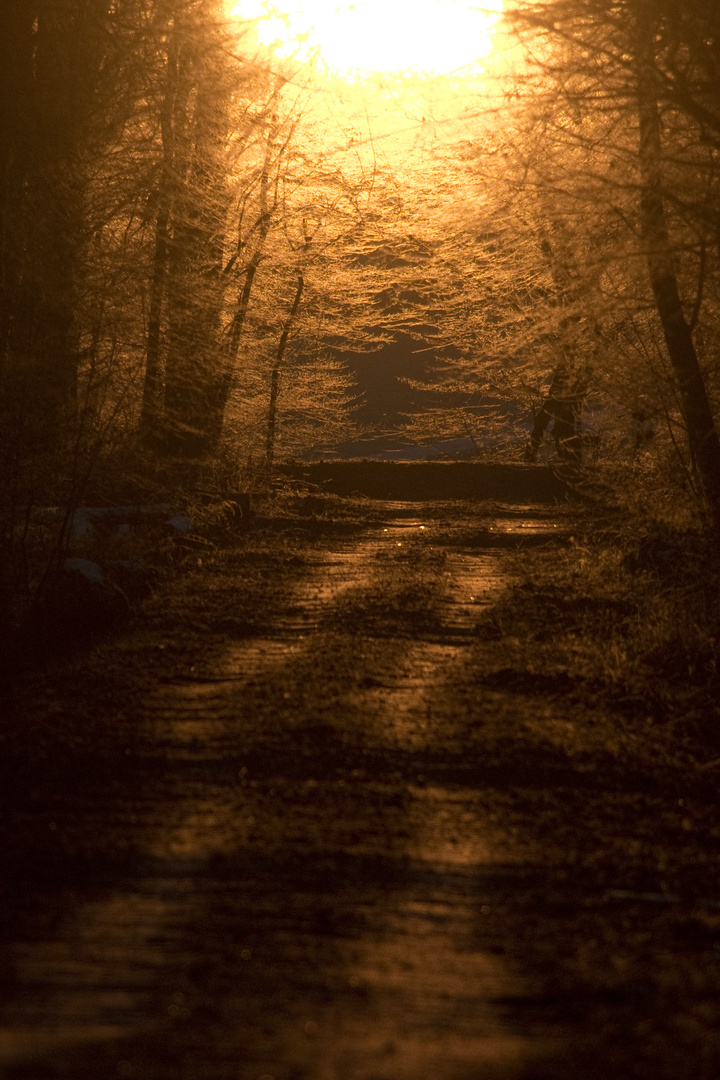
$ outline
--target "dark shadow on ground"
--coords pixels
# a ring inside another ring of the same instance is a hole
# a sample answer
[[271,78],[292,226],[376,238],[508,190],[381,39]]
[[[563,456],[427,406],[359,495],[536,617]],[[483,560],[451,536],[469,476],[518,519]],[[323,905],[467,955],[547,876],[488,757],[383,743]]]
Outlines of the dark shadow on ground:
[[554,503],[567,501],[572,495],[572,475],[545,466],[472,462],[427,462],[407,463],[365,460],[357,461],[320,462],[309,464],[289,463],[278,467],[282,475],[314,485],[322,491],[346,496],[360,494],[377,499],[424,500],[474,498],[511,502]]

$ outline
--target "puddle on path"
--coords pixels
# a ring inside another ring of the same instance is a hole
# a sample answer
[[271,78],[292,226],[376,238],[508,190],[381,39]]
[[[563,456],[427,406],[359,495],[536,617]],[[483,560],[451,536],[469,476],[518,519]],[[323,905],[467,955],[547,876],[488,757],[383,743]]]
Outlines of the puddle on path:
[[[522,985],[489,950],[483,929],[483,876],[508,854],[496,849],[477,791],[410,784],[393,770],[393,760],[433,747],[437,720],[435,705],[463,645],[455,640],[505,585],[498,554],[448,552],[442,617],[449,642],[390,642],[382,672],[358,655],[353,711],[333,718],[335,729],[385,755],[386,769],[376,776],[330,776],[281,772],[254,778],[246,768],[218,779],[212,765],[231,746],[251,748],[268,733],[238,706],[249,686],[272,693],[279,675],[312,658],[322,618],[343,593],[369,585],[380,554],[427,525],[407,507],[397,506],[409,515],[388,521],[380,534],[331,546],[292,594],[292,613],[277,621],[271,637],[234,641],[208,670],[190,672],[187,683],[160,685],[141,711],[153,742],[155,770],[135,793],[55,812],[60,830],[68,823],[78,831],[81,858],[83,829],[119,833],[123,850],[108,851],[91,888],[73,882],[71,902],[52,892],[32,903],[65,905],[51,936],[12,945],[17,995],[0,1029],[0,1059],[12,1080],[29,1077],[27,1062],[43,1062],[37,1075],[72,1080],[82,1076],[151,1076],[156,1080],[456,1080],[507,1080],[543,1048],[537,1040],[506,1031],[491,1001],[522,994]],[[291,743],[296,729],[278,713],[274,739]]]

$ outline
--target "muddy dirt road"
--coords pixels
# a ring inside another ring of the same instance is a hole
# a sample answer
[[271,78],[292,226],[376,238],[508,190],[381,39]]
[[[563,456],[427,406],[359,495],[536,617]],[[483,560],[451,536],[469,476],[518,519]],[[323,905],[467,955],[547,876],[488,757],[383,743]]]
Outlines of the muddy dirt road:
[[[610,992],[583,1002],[566,976],[552,999],[552,954],[564,950],[564,923],[575,947],[589,909],[653,894],[656,884],[616,874],[624,856],[615,852],[612,874],[588,880],[579,840],[563,815],[592,799],[608,807],[622,836],[638,824],[619,824],[631,789],[622,770],[605,774],[586,757],[571,762],[553,739],[518,737],[540,713],[548,725],[568,723],[568,707],[537,695],[530,702],[486,678],[489,645],[477,629],[518,570],[516,544],[554,543],[573,528],[567,515],[547,507],[486,507],[464,511],[473,542],[447,541],[448,505],[379,503],[375,523],[331,535],[291,527],[273,547],[247,542],[187,574],[119,639],[21,684],[8,704],[3,861],[0,1074],[10,1080],[107,1080],[499,1080],[512,1077],[644,1076],[630,1031],[657,1003],[627,1010]],[[659,1044],[647,1038],[647,1066],[655,1076],[684,1076]],[[621,914],[618,935],[632,938],[654,904],[642,900]],[[524,828],[540,798],[549,807],[546,850]],[[658,791],[645,789],[640,817],[657,813]],[[714,1076],[712,1054],[694,1076]],[[539,918],[546,929],[539,958],[536,938]],[[602,882],[626,888],[610,895]]]

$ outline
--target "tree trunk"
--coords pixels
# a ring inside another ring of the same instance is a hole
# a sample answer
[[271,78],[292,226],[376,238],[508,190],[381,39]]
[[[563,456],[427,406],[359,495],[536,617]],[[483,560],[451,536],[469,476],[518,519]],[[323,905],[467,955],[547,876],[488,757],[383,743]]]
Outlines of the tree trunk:
[[650,281],[667,348],[678,385],[691,454],[700,481],[714,529],[720,534],[720,440],[715,426],[706,386],[695,349],[691,330],[682,308],[663,198],[661,128],[655,55],[655,19],[647,12],[640,15],[637,24],[636,69],[639,128],[639,157],[641,176],[640,209],[641,226]]
[[[237,296],[236,307],[221,355],[221,370],[214,407],[214,420],[212,431],[215,446],[219,443],[222,433],[226,409],[235,376],[239,347],[256,276],[261,263],[275,208],[269,205],[270,170],[278,128],[274,123],[268,134],[260,178],[259,195],[259,215],[251,231],[257,233],[254,250],[245,269],[243,284]],[[276,88],[272,104],[274,105],[278,92]],[[233,264],[237,256],[236,252],[229,266]]]
[[222,276],[224,235],[229,203],[229,194],[224,156],[228,136],[231,87],[221,40],[206,36],[215,0],[211,1],[183,31],[179,54],[180,105],[176,109],[174,141],[176,195],[173,202],[172,227],[167,266],[167,347],[165,371],[163,428],[166,448],[171,455],[200,460],[213,450],[215,406],[220,381],[221,323],[224,289]]
[[272,371],[266,446],[266,464],[269,470],[273,464],[275,445],[277,410],[277,402],[279,390],[279,375],[290,331],[294,322],[300,303],[304,286],[303,274],[298,270],[298,283],[293,303],[282,333],[278,347],[275,365]]
[[7,0],[0,8],[0,387],[4,391],[10,353],[10,335],[22,271],[23,252],[25,247],[24,232],[24,206],[28,167],[28,142],[32,121],[31,111],[32,83],[32,31],[35,12],[24,0]]
[[157,196],[158,208],[155,223],[155,238],[151,278],[149,285],[149,306],[145,372],[139,434],[145,441],[158,437],[161,421],[163,397],[163,366],[161,347],[163,304],[165,295],[170,238],[170,229],[174,183],[174,127],[178,88],[177,30],[172,22],[169,28],[166,67],[166,81],[160,113],[160,122],[162,145],[162,167]]
[[41,0],[23,5],[11,0],[0,21],[0,34],[6,34],[0,59],[3,70],[1,104],[3,119],[0,141],[2,252],[2,280],[0,284],[0,356],[10,395],[25,412],[29,448],[48,452],[59,446],[69,431],[76,411],[79,353],[75,323],[86,237],[87,156],[97,85],[99,59],[95,52],[105,10],[100,0],[83,6],[68,0]]

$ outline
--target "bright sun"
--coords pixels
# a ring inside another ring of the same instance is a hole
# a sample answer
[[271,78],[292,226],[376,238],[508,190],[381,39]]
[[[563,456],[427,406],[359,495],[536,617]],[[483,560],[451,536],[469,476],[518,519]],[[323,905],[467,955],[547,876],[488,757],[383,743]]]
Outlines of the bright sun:
[[282,56],[303,59],[314,49],[319,49],[325,64],[341,72],[398,72],[409,71],[437,74],[447,73],[472,64],[491,52],[493,27],[503,7],[502,0],[482,0],[474,5],[458,0],[363,0],[350,4],[338,4],[337,0],[289,0],[288,7],[278,8],[269,0],[239,0],[232,9],[235,17],[256,21],[259,42]]

